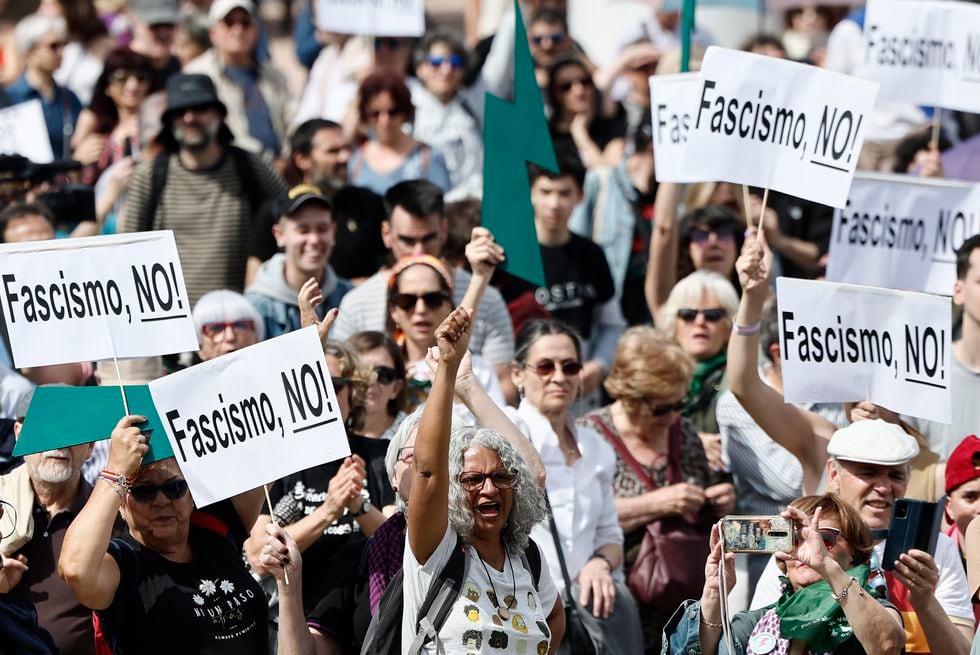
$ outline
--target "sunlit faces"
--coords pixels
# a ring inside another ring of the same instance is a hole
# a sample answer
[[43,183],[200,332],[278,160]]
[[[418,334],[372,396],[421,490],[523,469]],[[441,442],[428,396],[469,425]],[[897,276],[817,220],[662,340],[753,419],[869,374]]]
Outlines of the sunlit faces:
[[972,519],[980,514],[980,477],[962,484],[948,494],[946,510],[961,535],[965,533],[968,526]]
[[554,78],[550,82],[557,93],[557,97],[567,117],[590,112],[593,108],[595,100],[595,88],[589,72],[581,65],[564,65],[555,74]]
[[385,376],[381,372],[395,371],[395,363],[387,350],[383,346],[359,353],[363,365],[374,372],[371,385],[365,395],[364,402],[366,411],[369,415],[386,413],[389,402],[398,396],[405,381],[397,379],[391,381],[381,380]]
[[395,206],[388,221],[382,222],[382,238],[396,260],[411,255],[427,254],[438,257],[445,243],[448,233],[448,222],[436,213],[421,217],[416,217],[400,206]]
[[[186,542],[189,530],[190,515],[193,509],[193,502],[189,492],[177,498],[170,498],[166,492],[158,491],[151,500],[143,503],[130,494],[123,505],[123,516],[135,537],[149,548],[159,551],[168,551]],[[150,464],[144,467],[134,486],[143,486],[148,485],[159,486],[184,479],[178,468],[174,459],[170,458]]]
[[538,20],[532,23],[528,29],[528,37],[531,52],[536,65],[540,67],[547,67],[552,63],[557,55],[572,48],[572,42],[565,28],[561,23]]
[[231,11],[223,18],[215,23],[210,30],[212,44],[219,53],[225,58],[238,59],[251,56],[256,44],[258,33],[252,15],[244,9],[236,8]]
[[[546,416],[550,416],[562,413],[573,403],[578,393],[581,382],[579,373],[572,375],[566,374],[565,367],[561,365],[567,362],[579,363],[579,357],[574,343],[568,335],[545,335],[537,339],[528,350],[525,367],[515,367],[512,371],[512,380],[518,388],[523,388],[525,399]],[[549,361],[557,364],[550,375],[541,376],[534,369],[539,363]]]
[[487,476],[480,487],[474,491],[465,491],[474,519],[473,534],[483,538],[493,538],[501,532],[505,526],[513,505],[513,488],[498,488],[490,476],[497,472],[506,471],[497,451],[480,446],[471,446],[464,451],[461,479],[477,474],[483,474]]
[[303,204],[290,216],[283,216],[273,227],[273,233],[279,247],[283,249],[288,262],[306,275],[315,276],[322,275],[334,245],[335,229],[331,210],[321,203],[314,201],[308,201]]
[[[721,309],[722,317],[718,320],[711,320],[717,315],[713,310],[719,310],[721,307],[718,298],[711,292],[705,291],[698,302],[687,303],[679,310],[675,323],[675,337],[684,352],[697,360],[706,360],[719,353],[726,345],[731,329],[731,318]],[[697,310],[692,321],[681,318],[689,316],[687,310]]]
[[297,161],[304,170],[309,170],[314,183],[322,188],[341,184],[346,182],[348,173],[347,165],[351,154],[351,149],[341,129],[326,128],[318,131],[313,135],[312,146],[309,156],[297,155]]
[[134,70],[116,69],[110,76],[106,92],[107,96],[118,106],[126,108],[133,111],[137,111],[144,99],[148,96],[150,88],[150,71],[138,69]]
[[858,511],[865,522],[871,529],[888,529],[895,500],[904,496],[908,485],[909,465],[884,466],[867,463],[842,460],[831,460],[828,464],[828,489],[837,493],[846,502]]
[[27,54],[27,62],[28,66],[47,74],[52,74],[61,66],[63,53],[66,43],[65,35],[51,29]]
[[454,97],[462,84],[464,73],[464,60],[461,55],[453,53],[448,44],[436,42],[431,47],[423,60],[417,68],[417,76],[423,83],[427,90],[441,100],[447,102]]
[[[787,560],[786,565],[786,574],[794,588],[799,589],[821,581],[821,575],[807,566],[799,563],[795,560]],[[853,556],[852,549],[842,534],[837,537],[835,543],[827,549],[829,553],[845,571],[849,569]],[[839,524],[833,517],[820,517],[820,529],[828,528],[841,529]],[[798,549],[800,544],[796,544]]]
[[[438,273],[427,265],[413,265],[403,271],[398,277],[396,290],[399,295],[415,296],[415,301],[408,310],[395,304],[390,309],[392,318],[405,334],[406,338],[414,343],[427,347],[434,344],[434,333],[437,328],[453,309],[453,305]],[[437,304],[436,296],[431,294],[444,294]]]
[[568,175],[552,178],[545,175],[540,175],[534,180],[531,190],[531,199],[535,216],[535,222],[548,231],[560,231],[566,229],[573,210],[582,198],[582,193],[574,177]]
[[674,424],[683,408],[687,389],[682,389],[667,397],[647,397],[644,402],[645,414],[642,418],[644,426],[650,430],[656,430],[660,428],[668,428]]

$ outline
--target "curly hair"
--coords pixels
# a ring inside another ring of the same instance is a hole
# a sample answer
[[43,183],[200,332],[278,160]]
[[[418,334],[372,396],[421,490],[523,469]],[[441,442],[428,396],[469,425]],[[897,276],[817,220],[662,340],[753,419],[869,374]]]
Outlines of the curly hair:
[[337,359],[340,365],[341,376],[349,380],[350,390],[350,413],[346,422],[346,427],[353,430],[355,426],[360,424],[362,415],[365,411],[364,404],[364,397],[370,385],[370,374],[364,368],[352,347],[342,342],[330,340],[323,346],[324,356],[331,356]]
[[619,401],[628,414],[639,410],[645,402],[652,398],[665,399],[687,391],[694,369],[694,362],[673,340],[651,326],[634,326],[625,332],[619,342],[611,369],[604,383],[604,387],[611,397]]
[[517,472],[517,479],[512,489],[513,503],[503,535],[506,550],[513,555],[519,555],[527,547],[532,529],[547,516],[546,502],[529,469],[514,447],[499,433],[488,428],[466,427],[451,431],[449,461],[449,522],[453,529],[466,542],[474,526],[473,512],[468,500],[468,495],[458,480],[463,468],[463,457],[468,448],[477,446],[487,448],[496,452],[505,468]]

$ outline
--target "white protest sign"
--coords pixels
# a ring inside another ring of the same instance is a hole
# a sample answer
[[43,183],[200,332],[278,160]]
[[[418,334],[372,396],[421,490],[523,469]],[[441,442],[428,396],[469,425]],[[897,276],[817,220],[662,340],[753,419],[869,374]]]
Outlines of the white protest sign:
[[895,175],[858,173],[853,181],[846,207],[835,212],[830,244],[827,277],[829,281],[952,295],[955,281],[955,252],[967,238],[980,232],[980,185]]
[[169,231],[149,232],[0,245],[0,302],[17,368],[106,359],[142,357],[198,350],[199,346],[173,233]]
[[880,95],[883,100],[898,100],[924,105],[944,107],[970,112],[980,111],[980,6],[967,2],[904,0],[871,0],[867,6],[864,25],[865,52],[860,76],[881,83]]
[[350,448],[316,327],[309,327],[230,353],[151,382],[148,387],[178,462],[198,506],[205,506],[307,468],[348,456]]
[[951,421],[951,399],[949,385],[951,374],[951,302],[949,298],[920,293],[779,277],[777,281],[777,295],[781,366],[785,401],[791,403],[860,401],[867,400],[900,413],[945,423]]
[[773,189],[835,207],[844,205],[863,141],[868,116],[874,104],[877,84],[810,66],[770,57],[711,46],[706,52],[700,73],[694,120],[691,126],[682,172],[687,176]]
[[425,32],[423,0],[317,0],[316,9],[316,23],[318,28],[325,31],[337,33],[395,37],[404,36],[422,36]]
[[0,153],[21,155],[36,163],[51,163],[54,158],[40,100],[35,99],[0,110]]
[[680,183],[706,181],[683,175],[682,170],[688,134],[697,106],[697,94],[700,87],[697,73],[683,73],[671,75],[654,75],[649,78],[653,143],[655,162],[655,174],[657,182],[673,182]]

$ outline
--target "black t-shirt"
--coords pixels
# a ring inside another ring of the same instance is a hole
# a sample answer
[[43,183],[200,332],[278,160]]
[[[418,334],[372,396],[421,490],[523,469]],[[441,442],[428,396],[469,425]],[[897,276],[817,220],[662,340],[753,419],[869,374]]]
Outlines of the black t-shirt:
[[[325,502],[330,481],[338,471],[343,461],[339,460],[301,471],[277,481],[270,490],[275,516],[281,525],[290,525],[309,515]],[[325,530],[324,534],[303,553],[303,585],[304,611],[309,613],[328,590],[332,560],[351,539],[364,536],[357,522],[346,510],[343,515]],[[348,437],[352,453],[360,456],[366,463],[367,485],[361,494],[378,509],[394,503],[394,496],[385,469],[384,458],[388,444],[387,440],[373,439],[350,433]]]
[[565,322],[575,328],[584,339],[589,339],[592,331],[594,309],[614,296],[614,284],[608,264],[602,249],[590,240],[572,233],[570,240],[561,247],[540,246],[547,287],[535,288],[535,299],[555,318]]
[[[381,267],[387,252],[381,237],[381,223],[386,217],[382,198],[368,189],[352,186],[346,186],[337,191],[333,198],[333,220],[336,225],[335,244],[329,261],[338,276],[349,279],[368,277],[377,272]],[[248,254],[265,262],[280,250],[272,233],[272,227],[278,219],[273,210],[273,200],[260,207],[250,240]]]
[[366,558],[368,539],[355,539],[346,544],[334,559],[327,586],[329,590],[321,599],[307,618],[309,623],[330,634],[340,643],[342,655],[358,655],[371,620],[370,603],[370,591]]
[[[771,191],[767,203],[777,214],[780,231],[784,234],[817,245],[821,256],[828,252],[833,222],[834,208],[779,192]],[[790,258],[780,257],[781,272],[782,276],[801,278],[815,278],[812,272],[802,270]]]
[[[269,646],[268,631],[268,606],[262,589],[247,570],[241,553],[241,521],[214,521],[214,515],[209,515],[208,525],[222,525],[233,529],[222,535],[192,520],[189,537],[193,560],[186,564],[170,561],[128,536],[110,541],[109,553],[117,562],[120,572],[120,584],[110,608],[98,612],[102,627],[120,655],[171,655],[175,653],[196,653],[206,655],[267,655]],[[224,509],[230,506],[230,501],[223,501]]]

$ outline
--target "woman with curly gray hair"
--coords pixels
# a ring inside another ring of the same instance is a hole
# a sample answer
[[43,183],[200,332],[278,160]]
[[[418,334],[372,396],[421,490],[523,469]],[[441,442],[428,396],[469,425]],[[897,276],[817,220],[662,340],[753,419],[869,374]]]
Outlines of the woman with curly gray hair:
[[[410,472],[411,509],[408,515],[407,546],[403,561],[404,573],[403,652],[460,654],[482,649],[484,644],[510,652],[531,653],[556,652],[564,631],[564,611],[547,566],[543,567],[536,582],[523,556],[532,528],[546,517],[546,504],[531,472],[514,447],[497,432],[484,428],[469,428],[450,433],[455,379],[470,338],[471,311],[461,308],[454,311],[435,332],[439,355],[434,381],[420,423],[414,449],[414,470]],[[438,629],[420,627],[419,607],[458,547],[465,551],[466,581],[447,618]]]

